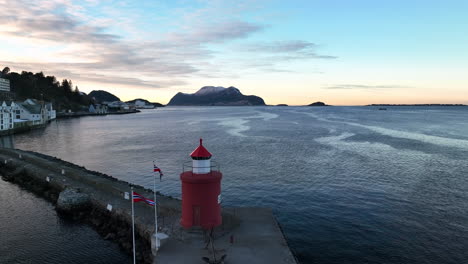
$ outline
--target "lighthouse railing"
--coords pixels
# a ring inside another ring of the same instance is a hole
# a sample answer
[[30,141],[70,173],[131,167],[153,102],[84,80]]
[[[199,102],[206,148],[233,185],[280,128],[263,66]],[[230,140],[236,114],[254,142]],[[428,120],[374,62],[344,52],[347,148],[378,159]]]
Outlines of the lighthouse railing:
[[[210,173],[213,172],[221,172],[220,165],[219,163],[215,161],[211,161],[211,166],[207,167],[195,167],[199,169],[206,168],[210,168]],[[183,163],[183,172],[188,171],[193,171],[193,165],[192,161],[188,161]]]

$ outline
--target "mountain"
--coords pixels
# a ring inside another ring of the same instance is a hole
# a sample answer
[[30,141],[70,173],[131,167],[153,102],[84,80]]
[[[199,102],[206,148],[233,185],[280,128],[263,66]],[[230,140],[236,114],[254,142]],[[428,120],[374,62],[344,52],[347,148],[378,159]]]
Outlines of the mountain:
[[238,106],[261,105],[266,105],[263,99],[257,96],[251,95],[243,95],[240,90],[234,87],[230,87],[226,88],[218,86],[206,86],[203,87],[195,93],[189,94],[179,92],[172,98],[168,104],[169,105],[187,106],[191,105],[206,106],[208,105],[213,106]]
[[90,95],[88,96],[96,98],[95,99],[95,100],[101,103],[105,101],[110,102],[116,101],[120,101],[120,99],[116,96],[106,91],[100,90],[94,90],[88,94]]
[[314,102],[314,103],[307,105],[310,106],[330,106],[322,102]]

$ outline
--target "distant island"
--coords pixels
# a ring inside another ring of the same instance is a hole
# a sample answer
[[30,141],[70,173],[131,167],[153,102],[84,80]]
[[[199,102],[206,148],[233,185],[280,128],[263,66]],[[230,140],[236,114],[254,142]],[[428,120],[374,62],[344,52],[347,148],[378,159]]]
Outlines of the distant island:
[[368,105],[365,106],[466,106],[468,105],[460,104],[372,104]]
[[314,102],[314,103],[307,105],[310,106],[330,106],[322,102]]
[[249,106],[260,105],[262,106],[266,104],[263,99],[257,96],[253,95],[243,95],[238,88],[232,86],[227,88],[219,86],[204,86],[199,90],[195,93],[191,94],[183,93],[179,92],[171,99],[168,105],[173,106]]

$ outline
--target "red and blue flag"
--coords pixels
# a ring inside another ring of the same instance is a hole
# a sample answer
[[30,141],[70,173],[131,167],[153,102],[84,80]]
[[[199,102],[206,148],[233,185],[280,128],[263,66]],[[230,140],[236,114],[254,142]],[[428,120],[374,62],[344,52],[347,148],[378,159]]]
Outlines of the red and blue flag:
[[159,172],[160,180],[162,179],[163,174],[160,168],[155,165],[153,161],[153,165],[154,169],[153,167],[153,172]]
[[154,163],[154,170],[152,171],[157,172],[158,172],[162,173],[160,168],[158,168]]
[[135,192],[133,192],[132,199],[133,197],[133,202],[138,202],[142,201],[151,206],[154,206],[155,204],[155,202],[153,200],[145,198],[145,197]]

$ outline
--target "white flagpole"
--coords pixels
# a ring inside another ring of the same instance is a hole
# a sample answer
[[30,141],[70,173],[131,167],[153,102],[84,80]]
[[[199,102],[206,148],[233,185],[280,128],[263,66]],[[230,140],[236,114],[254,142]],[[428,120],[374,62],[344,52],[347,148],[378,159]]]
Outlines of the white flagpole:
[[155,235],[156,253],[159,249],[159,242],[157,234],[158,232],[157,212],[156,189],[156,174],[154,171],[155,164],[153,160],[153,186],[154,198],[155,206],[154,204],[155,212]]
[[135,233],[134,216],[134,210],[133,191],[133,187],[131,187],[131,198],[132,216],[132,228],[133,246],[133,263],[136,264],[136,258],[135,241]]

